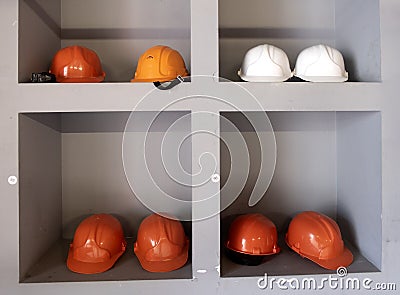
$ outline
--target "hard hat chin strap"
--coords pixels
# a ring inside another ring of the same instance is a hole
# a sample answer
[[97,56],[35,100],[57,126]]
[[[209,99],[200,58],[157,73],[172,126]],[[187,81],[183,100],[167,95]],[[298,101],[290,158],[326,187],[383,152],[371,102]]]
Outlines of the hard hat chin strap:
[[177,78],[171,81],[165,82],[161,82],[163,83],[156,81],[158,82],[153,82],[154,86],[160,90],[167,90],[171,89],[177,85],[186,81],[188,81],[188,78],[183,78],[179,75],[178,74]]

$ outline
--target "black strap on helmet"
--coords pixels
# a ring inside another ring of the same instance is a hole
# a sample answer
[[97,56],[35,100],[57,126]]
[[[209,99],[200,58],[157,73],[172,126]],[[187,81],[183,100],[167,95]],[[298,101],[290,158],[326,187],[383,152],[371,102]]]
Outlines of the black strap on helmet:
[[188,79],[183,78],[179,75],[178,74],[177,78],[171,81],[165,82],[162,83],[157,81],[158,82],[153,82],[154,86],[160,90],[167,90],[171,89],[177,85],[186,81],[188,81]]

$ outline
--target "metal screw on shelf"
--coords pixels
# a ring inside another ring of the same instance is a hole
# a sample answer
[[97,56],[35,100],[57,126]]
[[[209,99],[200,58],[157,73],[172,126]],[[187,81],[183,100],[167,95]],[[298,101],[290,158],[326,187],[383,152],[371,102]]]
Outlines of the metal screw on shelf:
[[216,183],[220,181],[220,177],[219,174],[213,174],[211,177],[212,182]]
[[16,176],[9,176],[8,178],[8,182],[10,185],[14,185],[16,184],[18,180]]

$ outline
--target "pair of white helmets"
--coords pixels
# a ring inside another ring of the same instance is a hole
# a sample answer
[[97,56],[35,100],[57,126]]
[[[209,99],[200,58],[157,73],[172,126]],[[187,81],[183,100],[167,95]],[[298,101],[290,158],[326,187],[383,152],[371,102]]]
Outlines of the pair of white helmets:
[[244,81],[255,82],[283,82],[294,76],[306,81],[315,82],[344,82],[348,80],[348,74],[345,69],[344,59],[341,53],[336,49],[323,44],[310,47],[305,49],[298,55],[294,71],[292,72],[290,68],[289,60],[285,52],[281,49],[275,46],[267,44],[263,44],[250,49],[245,56],[241,68],[237,73]]

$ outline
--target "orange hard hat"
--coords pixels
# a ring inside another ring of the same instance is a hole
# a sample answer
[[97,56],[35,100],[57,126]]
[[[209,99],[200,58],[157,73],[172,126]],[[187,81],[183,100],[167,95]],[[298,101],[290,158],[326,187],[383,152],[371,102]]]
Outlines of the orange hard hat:
[[136,71],[134,77],[130,82],[165,82],[173,80],[177,78],[178,75],[183,77],[188,76],[188,73],[183,59],[179,52],[167,46],[157,45],[147,50],[139,59]]
[[277,243],[277,231],[273,222],[262,214],[256,213],[254,214],[247,214],[237,217],[230,226],[228,238],[226,245],[227,248],[233,251],[248,255],[261,256],[276,254],[280,252],[280,249]]
[[345,247],[342,239],[340,230],[337,224],[334,220],[323,214],[311,211],[306,211],[295,216],[290,223],[286,237],[286,242],[288,246],[303,257],[306,257],[326,269],[335,270],[341,266],[346,267],[352,263],[353,259],[352,253]]
[[85,83],[100,82],[104,80],[105,74],[102,69],[101,63],[99,58],[95,51],[81,46],[70,46],[59,50],[53,58],[49,72],[55,75],[57,82],[68,83],[66,82],[75,83]]
[[120,222],[115,218],[108,214],[95,214],[83,220],[76,229],[73,241],[70,246],[67,262],[67,267],[72,271],[77,273],[88,274],[101,273],[111,268],[122,254],[125,252],[126,244]]
[[158,214],[152,214],[143,220],[139,228],[137,236],[137,240],[134,245],[134,251],[144,269],[150,272],[168,272],[180,268],[187,262],[188,256],[189,241],[186,236],[182,225],[180,221],[164,217]]

